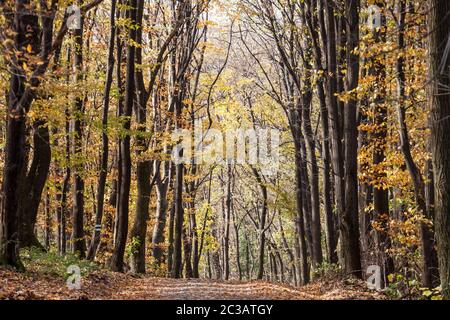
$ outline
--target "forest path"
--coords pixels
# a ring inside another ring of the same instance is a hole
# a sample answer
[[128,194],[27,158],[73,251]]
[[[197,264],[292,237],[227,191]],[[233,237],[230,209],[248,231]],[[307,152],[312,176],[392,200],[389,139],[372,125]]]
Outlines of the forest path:
[[291,287],[278,284],[260,281],[242,282],[233,281],[227,282],[221,282],[202,279],[175,279],[144,277],[135,279],[129,282],[127,286],[120,291],[114,293],[111,298],[116,299],[158,299],[181,300],[263,300],[272,299],[295,300],[307,300],[314,299],[314,296]]
[[105,270],[100,270],[82,277],[80,290],[73,290],[69,289],[65,280],[61,276],[30,270],[25,273],[20,273],[0,267],[0,299],[67,299],[96,300],[100,299],[111,300],[295,300],[374,299],[386,299],[383,295],[368,290],[364,282],[351,279],[333,279],[317,281],[301,288],[297,288],[283,284],[264,281],[217,281],[205,279],[181,279],[161,278],[109,272]]

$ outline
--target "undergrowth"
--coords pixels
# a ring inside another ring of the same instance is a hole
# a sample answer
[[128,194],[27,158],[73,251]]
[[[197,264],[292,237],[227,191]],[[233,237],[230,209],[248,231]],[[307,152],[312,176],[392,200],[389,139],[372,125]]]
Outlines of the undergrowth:
[[75,265],[80,268],[81,275],[85,276],[99,269],[98,265],[92,262],[85,260],[80,260],[75,254],[67,253],[64,255],[60,255],[56,252],[52,250],[46,252],[38,248],[33,247],[29,248],[21,249],[20,256],[26,270],[60,277],[64,279],[68,277],[68,266]]

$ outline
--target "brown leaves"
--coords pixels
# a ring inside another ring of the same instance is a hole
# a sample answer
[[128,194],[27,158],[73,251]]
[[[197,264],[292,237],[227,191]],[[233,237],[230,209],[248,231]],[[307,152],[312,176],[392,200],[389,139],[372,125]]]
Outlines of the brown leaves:
[[54,276],[45,275],[32,271],[25,273],[19,273],[9,270],[0,267],[0,299],[27,300],[43,299],[56,300],[81,300],[96,299],[107,300],[111,299],[128,300],[156,300],[160,299],[177,300],[215,300],[219,299],[230,300],[253,300],[270,299],[277,300],[348,299],[383,299],[382,295],[367,290],[363,282],[347,282],[338,280],[332,281],[319,281],[302,288],[295,288],[290,286],[262,281],[248,281],[244,282],[234,281],[223,282],[204,279],[173,279],[144,276],[138,277],[111,272],[104,270],[92,273],[82,279],[82,290],[71,290],[67,288],[64,279]]

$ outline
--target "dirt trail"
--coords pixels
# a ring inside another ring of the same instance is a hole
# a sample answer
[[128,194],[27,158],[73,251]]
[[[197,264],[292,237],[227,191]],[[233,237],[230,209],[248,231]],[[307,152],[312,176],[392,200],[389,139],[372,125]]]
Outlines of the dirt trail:
[[230,281],[226,282],[201,279],[178,279],[158,278],[147,276],[135,276],[103,271],[96,272],[82,278],[81,290],[70,290],[67,286],[65,281],[59,277],[35,272],[19,273],[0,268],[0,299],[72,299],[145,300],[294,300],[367,299],[384,299],[381,295],[367,290],[362,282],[340,281],[317,282],[301,288],[295,288],[290,286],[262,281],[252,281],[246,282]]
[[217,299],[234,300],[261,300],[272,299],[295,300],[314,299],[313,295],[305,293],[299,290],[282,285],[265,282],[219,282],[195,279],[188,280],[184,279],[144,278],[131,281],[127,287],[113,295],[113,299],[159,299],[182,300],[213,300]]

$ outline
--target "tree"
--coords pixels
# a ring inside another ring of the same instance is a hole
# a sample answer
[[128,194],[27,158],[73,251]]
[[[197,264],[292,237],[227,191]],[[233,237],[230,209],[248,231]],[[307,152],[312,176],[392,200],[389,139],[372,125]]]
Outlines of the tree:
[[107,175],[109,150],[108,123],[108,118],[110,99],[111,90],[113,79],[113,74],[115,62],[114,55],[116,31],[116,23],[115,19],[116,13],[116,0],[112,0],[111,4],[110,21],[111,27],[109,38],[107,69],[107,74],[105,82],[105,86],[103,103],[102,126],[102,142],[101,169],[98,180],[97,199],[97,207],[94,231],[92,237],[91,243],[88,250],[87,259],[94,260],[100,241],[100,234],[101,230],[104,207],[105,188]]
[[357,131],[357,101],[354,92],[358,85],[359,75],[359,57],[355,51],[359,44],[359,0],[345,0],[346,22],[346,37],[347,66],[346,91],[353,93],[346,103],[344,111],[344,128],[345,172],[344,176],[345,182],[345,209],[340,218],[340,229],[344,260],[344,267],[347,272],[353,274],[358,277],[362,278],[361,265],[358,208],[358,197],[357,156],[358,152]]
[[135,97],[135,58],[136,48],[134,43],[136,42],[136,30],[135,26],[137,22],[137,12],[138,0],[129,0],[128,5],[127,14],[132,24],[128,32],[128,41],[126,53],[126,69],[125,92],[125,101],[123,113],[124,118],[123,127],[123,135],[120,140],[119,152],[121,161],[121,172],[118,196],[117,219],[117,231],[114,249],[111,259],[110,266],[112,271],[123,272],[123,266],[126,243],[128,232],[129,203],[131,180],[131,158],[130,141],[131,139],[129,131],[131,127],[131,118],[133,109],[133,105]]
[[[75,98],[73,113],[73,140],[72,144],[73,150],[72,152],[75,163],[74,167],[72,171],[73,175],[73,196],[72,223],[72,233],[71,237],[72,245],[72,252],[76,254],[81,258],[85,258],[86,244],[84,237],[84,192],[85,185],[83,175],[83,164],[81,158],[82,153],[83,121],[84,98],[83,93],[78,92]],[[74,50],[74,58],[75,80],[77,84],[81,84],[84,78],[83,73],[83,39],[84,19],[81,18],[79,28],[75,29],[74,36],[75,49]]]
[[[383,60],[376,56],[372,59],[369,59],[368,76],[374,77],[376,85],[372,86],[373,96],[368,103],[374,104],[374,119],[375,131],[373,135],[374,144],[373,161],[374,168],[384,163],[386,156],[386,145],[388,132],[387,123],[388,113],[387,106],[384,100],[386,93],[384,81],[386,77],[386,68],[382,61],[386,59],[385,58],[382,51],[377,53]],[[382,266],[384,276],[382,280],[384,281],[394,270],[393,260],[388,253],[390,246],[390,239],[388,235],[389,209],[389,191],[386,187],[383,182],[387,175],[384,169],[379,169],[375,174],[375,184],[373,192],[374,222],[378,225],[375,229],[375,240],[377,252],[377,260],[379,265]],[[372,17],[380,20],[380,25],[372,27],[371,34],[374,39],[374,45],[382,46],[386,41],[386,24],[385,7],[383,1],[375,1],[374,4],[379,12],[379,17]]]
[[[68,30],[66,23],[66,17],[55,37],[53,36],[55,15],[59,5],[53,2],[50,7],[40,8],[48,13],[40,16],[41,22],[39,23],[39,15],[27,9],[31,2],[27,0],[15,0],[14,8],[7,3],[1,3],[3,12],[11,12],[6,20],[7,32],[2,34],[2,38],[7,40],[6,47],[2,47],[3,52],[7,58],[8,67],[11,75],[8,99],[8,118],[6,144],[6,157],[4,169],[3,187],[4,201],[2,212],[0,246],[1,250],[0,257],[0,262],[23,269],[18,253],[20,234],[21,216],[19,205],[24,190],[27,165],[26,134],[26,117],[36,96],[36,92],[41,82],[41,78],[47,70],[53,53],[60,50],[64,37]],[[95,0],[80,8],[80,13],[83,15],[98,4],[103,0]],[[41,189],[36,184],[37,190]],[[19,49],[14,51],[13,47]]]
[[427,18],[429,37],[429,90],[431,141],[431,149],[433,158],[435,197],[435,224],[440,277],[443,297],[450,298],[450,221],[449,217],[450,207],[450,139],[448,135],[450,126],[450,100],[449,96],[450,80],[450,27],[450,2],[443,0],[429,0]]
[[[426,202],[426,185],[422,174],[414,159],[412,154],[408,127],[406,119],[406,86],[405,59],[400,54],[396,62],[398,94],[397,113],[400,131],[400,140],[401,148],[405,161],[407,167],[412,179],[417,207],[428,219],[433,220],[430,208]],[[438,277],[437,260],[436,251],[433,244],[434,242],[433,229],[425,223],[420,225],[421,230],[422,252],[422,286],[430,288],[435,284]],[[406,6],[406,0],[400,0],[398,8],[398,28],[397,43],[399,50],[404,50],[406,45],[405,40]]]

